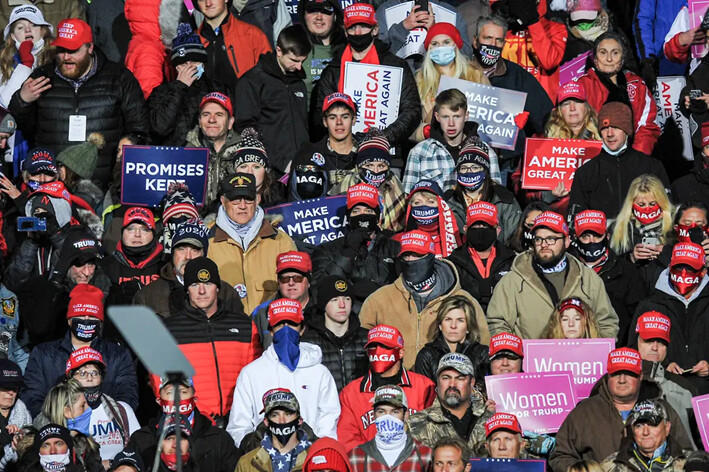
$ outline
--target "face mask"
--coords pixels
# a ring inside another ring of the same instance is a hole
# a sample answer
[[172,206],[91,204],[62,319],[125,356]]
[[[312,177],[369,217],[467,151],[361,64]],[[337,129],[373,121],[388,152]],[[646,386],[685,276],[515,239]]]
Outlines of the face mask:
[[367,350],[369,359],[370,369],[377,374],[381,374],[387,371],[396,365],[399,361],[399,350],[388,348],[381,346],[375,346]]
[[296,433],[299,421],[299,418],[297,418],[292,421],[287,423],[276,423],[269,421],[268,429],[272,436],[276,438],[282,445],[286,445],[291,438]]
[[401,272],[403,278],[407,285],[417,292],[423,292],[431,289],[436,280],[434,262],[436,257],[432,254],[429,254],[419,259],[411,261],[400,260]]
[[375,230],[379,221],[379,216],[375,214],[364,214],[364,213],[348,218],[348,225],[349,229],[353,231],[357,229],[362,228],[371,230]]
[[63,454],[39,455],[40,459],[40,463],[43,469],[48,472],[53,471],[63,471],[70,462],[70,451],[66,450],[68,451]]
[[361,178],[364,182],[376,187],[379,188],[385,180],[387,172],[386,170],[376,173],[364,168],[361,168],[359,173]]
[[286,325],[273,334],[273,342],[274,348],[279,359],[288,369],[294,372],[298,364],[300,353],[299,345],[300,339],[300,333],[290,326]]
[[579,240],[576,241],[576,246],[580,254],[582,255],[585,262],[593,263],[600,259],[606,253],[608,241],[606,237],[600,242],[583,243]]
[[474,172],[458,173],[457,180],[459,184],[463,186],[467,190],[473,191],[477,190],[481,187],[484,182],[486,175],[486,171],[483,170],[478,172]]
[[617,150],[616,151],[612,151],[607,147],[605,143],[602,144],[602,148],[605,152],[614,157],[619,155],[624,152],[627,148],[627,144],[628,140],[626,139],[625,143]]
[[359,35],[347,35],[347,41],[352,49],[357,52],[362,52],[368,48],[372,44],[374,39],[371,31],[365,34]]
[[89,387],[84,387],[84,395],[91,409],[96,409],[101,403],[101,396],[102,392],[101,385]]
[[[168,454],[163,452],[160,455],[161,460],[166,466],[169,470],[173,471],[177,471],[177,454],[175,453]],[[190,456],[189,452],[181,455],[182,462],[183,466],[186,464]]]
[[576,26],[577,29],[581,31],[587,31],[592,28],[595,23],[595,21],[591,21],[593,22],[586,22],[578,23]]
[[[194,411],[195,403],[194,397],[187,399],[181,399],[179,403],[179,414],[184,415],[182,416],[190,417]],[[164,414],[170,415],[174,413],[175,407],[174,401],[169,400],[165,400],[161,398],[160,403],[161,408]]]
[[490,68],[496,64],[500,56],[502,51],[502,47],[493,46],[485,45],[480,45],[480,48],[474,50],[475,55],[478,60],[484,68]]
[[295,174],[296,180],[296,188],[298,195],[304,200],[321,197],[324,192],[324,176],[322,171],[300,171],[296,170]]
[[633,213],[636,218],[641,224],[645,225],[657,221],[662,215],[662,211],[658,203],[652,206],[642,207],[636,204],[633,204]]
[[196,66],[196,70],[194,74],[194,77],[198,80],[201,78],[205,70],[204,67],[205,66],[201,63]]
[[77,431],[83,434],[88,436],[90,435],[89,431],[91,415],[93,410],[89,406],[79,417],[75,418],[71,418],[67,419],[67,428]]
[[31,180],[28,180],[26,183],[27,187],[32,191],[36,191],[42,184],[39,182]]
[[670,274],[670,281],[671,283],[681,295],[685,295],[700,285],[701,279],[697,273],[687,271],[685,268],[681,270],[670,268],[669,272]]
[[487,250],[492,246],[496,239],[497,235],[496,229],[491,227],[469,227],[466,233],[466,241],[468,246],[478,252]]
[[375,425],[377,430],[376,434],[377,440],[385,444],[390,444],[400,442],[404,437],[405,433],[404,426],[404,422],[397,418],[391,415],[384,415],[375,419]]
[[433,224],[437,222],[439,217],[439,210],[437,206],[427,206],[423,205],[425,206],[412,207],[411,214],[415,220],[418,226],[428,226]]
[[455,58],[455,46],[443,46],[430,50],[429,54],[432,61],[436,64],[441,66],[445,66],[452,63]]
[[[33,45],[33,49],[32,47],[31,53],[36,56],[36,55],[43,47],[45,43],[44,39],[40,38],[39,40],[34,42]],[[22,43],[16,40],[15,41],[15,48],[19,50],[21,44]]]
[[[690,231],[694,228],[699,227],[695,222],[690,225],[685,225],[679,224],[675,225],[675,229],[677,236],[679,242],[691,242]],[[706,238],[706,227],[700,227],[704,234],[704,238]]]
[[101,321],[97,319],[81,319],[76,317],[71,320],[71,332],[76,338],[83,342],[89,342],[96,338],[100,331]]

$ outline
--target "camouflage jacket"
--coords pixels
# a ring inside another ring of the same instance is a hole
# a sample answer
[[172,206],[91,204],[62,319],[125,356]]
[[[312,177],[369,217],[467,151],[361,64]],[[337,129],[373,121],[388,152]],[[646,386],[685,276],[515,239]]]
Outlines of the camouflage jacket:
[[604,472],[679,472],[684,470],[684,466],[687,455],[692,451],[683,451],[678,448],[673,447],[672,443],[668,444],[667,449],[663,455],[653,460],[649,463],[637,453],[633,444],[629,441],[625,441],[620,450],[606,458],[601,465]]

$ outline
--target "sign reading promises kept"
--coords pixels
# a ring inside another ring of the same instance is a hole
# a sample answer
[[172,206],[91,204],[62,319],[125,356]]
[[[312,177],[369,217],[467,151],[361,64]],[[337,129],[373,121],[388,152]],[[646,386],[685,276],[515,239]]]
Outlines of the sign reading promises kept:
[[576,170],[586,162],[601,153],[602,141],[564,139],[527,138],[523,165],[522,188],[527,189],[553,190],[562,181],[566,190],[570,190]]
[[353,133],[368,131],[371,127],[383,129],[391,125],[398,117],[403,73],[403,69],[399,67],[377,65],[361,63],[347,62],[345,65],[344,90],[355,102],[357,106],[357,119],[353,127]]
[[206,191],[209,150],[204,148],[160,147],[148,146],[125,146],[123,151],[121,185],[121,203],[125,205],[136,205],[157,206],[165,195],[171,182],[181,182],[186,184],[190,190],[198,206],[203,206]]

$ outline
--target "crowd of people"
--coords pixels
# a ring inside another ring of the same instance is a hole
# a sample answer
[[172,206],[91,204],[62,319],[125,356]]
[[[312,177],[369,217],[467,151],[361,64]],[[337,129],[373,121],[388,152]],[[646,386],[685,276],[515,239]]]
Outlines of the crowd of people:
[[[5,41],[0,54],[0,307],[0,472],[104,471],[275,472],[470,471],[478,459],[544,460],[549,472],[708,471],[709,465],[691,400],[709,392],[709,69],[709,14],[691,19],[687,0],[619,2],[600,0],[392,0],[361,3],[332,0],[67,1],[0,6]],[[486,391],[489,377],[524,373],[525,340],[610,338],[616,343],[589,397],[577,403],[554,434],[524,429],[526,417],[502,409]],[[203,200],[184,181],[170,181],[159,205],[124,203],[126,152],[148,146],[152,149],[207,148]],[[194,376],[165,378],[148,370],[106,309],[137,304],[153,310],[194,369]],[[526,187],[524,158],[528,138],[570,139],[601,146],[600,153],[576,169],[572,182],[558,180],[547,191]],[[444,86],[443,77],[526,94],[523,111],[513,117],[516,138],[510,147],[489,139],[484,120],[469,107],[469,94]],[[390,93],[399,106],[384,128],[362,128],[362,94],[352,92],[354,63],[398,69],[401,80]],[[338,196],[345,206],[335,239],[317,244],[306,233],[292,232],[272,206]],[[659,120],[658,77],[679,76],[685,87],[672,93],[675,118]],[[571,62],[583,65],[571,81],[563,80]]]

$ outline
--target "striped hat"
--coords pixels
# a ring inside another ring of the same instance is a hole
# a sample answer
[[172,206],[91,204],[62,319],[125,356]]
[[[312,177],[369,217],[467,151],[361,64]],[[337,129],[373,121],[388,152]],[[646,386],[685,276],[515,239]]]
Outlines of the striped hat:
[[359,147],[356,159],[356,165],[359,166],[375,161],[383,161],[389,163],[391,158],[389,151],[390,149],[390,145],[388,139],[379,130],[373,131],[370,134],[368,139],[362,142]]
[[234,159],[234,167],[235,169],[242,164],[249,163],[255,163],[259,164],[265,168],[269,168],[270,164],[265,147],[259,138],[258,132],[253,128],[246,128],[241,133],[241,139],[238,144]]
[[489,172],[490,166],[489,148],[479,137],[475,136],[465,142],[459,153],[456,165],[457,168],[466,163],[474,163],[483,167]]
[[177,36],[172,40],[171,55],[171,63],[175,66],[191,61],[205,63],[208,61],[208,57],[207,52],[201,41],[200,36],[193,32],[189,24],[185,23],[179,23],[177,30]]

